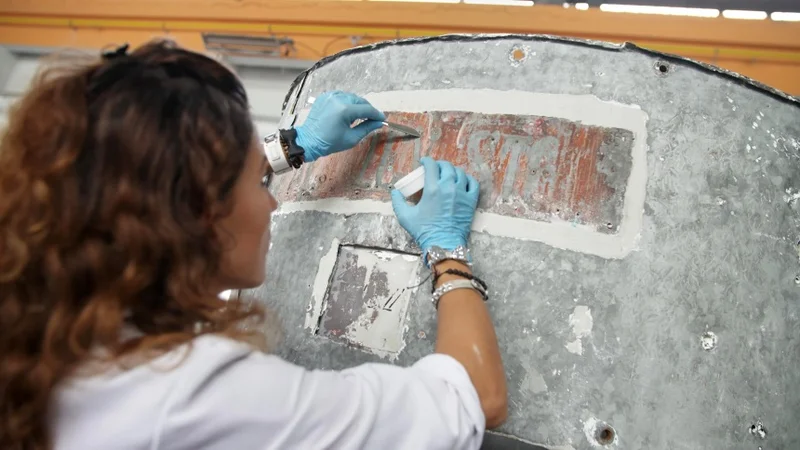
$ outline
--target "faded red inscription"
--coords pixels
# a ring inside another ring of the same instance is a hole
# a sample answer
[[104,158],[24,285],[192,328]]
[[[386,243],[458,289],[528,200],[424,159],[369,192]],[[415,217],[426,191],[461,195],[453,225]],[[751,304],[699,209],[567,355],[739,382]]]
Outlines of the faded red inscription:
[[272,190],[281,202],[303,201],[335,197],[388,201],[392,184],[417,167],[419,158],[425,156],[447,160],[463,168],[481,182],[481,209],[501,214],[545,221],[554,214],[564,220],[593,225],[601,232],[613,232],[620,221],[624,193],[631,166],[632,132],[623,129],[589,126],[559,118],[476,113],[457,111],[437,111],[424,113],[388,113],[388,119],[422,131],[422,138],[409,140],[385,128],[367,138],[355,149],[325,158],[274,180]]

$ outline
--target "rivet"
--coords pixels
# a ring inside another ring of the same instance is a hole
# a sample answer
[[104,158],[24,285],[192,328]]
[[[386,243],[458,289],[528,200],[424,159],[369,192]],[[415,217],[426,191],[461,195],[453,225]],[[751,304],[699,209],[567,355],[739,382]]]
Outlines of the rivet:
[[519,46],[514,46],[511,50],[509,54],[509,59],[514,67],[518,66],[524,62],[527,58],[527,53],[525,49]]
[[702,335],[701,340],[701,345],[704,350],[709,351],[715,348],[717,344],[717,338],[716,334],[710,331],[707,331]]
[[766,439],[767,435],[767,430],[764,426],[760,419],[755,424],[751,425],[749,429],[750,434],[757,437],[761,439]]

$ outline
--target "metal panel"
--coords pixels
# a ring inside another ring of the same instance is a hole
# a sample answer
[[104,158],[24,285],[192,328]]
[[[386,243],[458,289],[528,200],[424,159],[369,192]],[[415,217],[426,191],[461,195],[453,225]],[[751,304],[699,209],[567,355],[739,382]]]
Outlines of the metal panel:
[[[624,196],[641,196],[640,206],[623,212],[624,219],[641,219],[631,251],[610,256],[591,252],[601,240],[622,232],[573,234],[593,238],[570,247],[556,239],[579,227],[607,219],[601,214],[587,222],[557,226],[556,197],[545,197],[536,209],[551,214],[519,219],[509,210],[493,213],[493,220],[514,220],[524,233],[530,228],[542,231],[532,240],[476,229],[471,238],[476,271],[490,283],[490,303],[509,381],[510,416],[501,433],[550,448],[698,449],[800,448],[800,430],[795,426],[800,400],[800,299],[800,227],[800,106],[795,98],[720,69],[627,46],[535,36],[448,36],[439,38],[392,42],[347,52],[321,62],[304,77],[284,114],[308,109],[309,99],[337,88],[373,98],[378,106],[392,97],[406,102],[391,104],[396,118],[421,127],[448,119],[464,138],[440,138],[439,144],[382,141],[387,159],[381,176],[366,176],[365,160],[349,167],[337,158],[322,159],[295,177],[310,175],[302,180],[278,180],[276,186],[292,187],[274,220],[267,283],[252,293],[282,317],[287,329],[279,354],[305,367],[339,369],[365,362],[391,362],[390,358],[332,341],[304,327],[319,268],[334,243],[409,253],[420,252],[394,218],[386,198],[387,185],[413,164],[412,152],[442,152],[469,167],[487,189],[484,194],[505,197],[494,181],[523,166],[515,155],[506,166],[486,173],[476,169],[470,149],[498,150],[497,144],[465,143],[482,129],[468,123],[494,122],[495,138],[523,135],[519,155],[531,152],[549,136],[566,137],[585,129],[601,136],[633,136],[635,146],[644,144],[641,162],[624,163],[630,146],[588,139],[568,152],[566,144],[554,153],[615,155],[620,178],[630,173]],[[404,347],[394,362],[406,366],[433,350],[436,319],[426,289],[418,289],[409,300]],[[590,205],[605,206],[620,188],[619,181],[581,176],[567,171],[574,186],[603,195],[580,194]],[[450,112],[424,114],[423,104],[450,92],[471,92]],[[595,125],[627,111],[639,111],[647,121],[626,121],[617,126]],[[383,134],[347,157],[357,158],[378,151]],[[567,158],[546,158],[555,174],[571,166]],[[587,174],[601,174],[596,162],[575,165]],[[586,97],[594,100],[585,108],[564,107]],[[527,196],[538,192],[538,179],[521,189]],[[641,188],[630,189],[639,167],[643,171]],[[313,192],[323,175],[328,197]],[[528,127],[537,123],[554,128],[550,135]],[[479,212],[484,218],[494,206],[484,200]],[[486,99],[505,99],[490,111]],[[513,56],[521,48],[527,56],[520,61]]]
[[317,277],[328,284],[324,296],[313,299],[308,308],[310,319],[307,323],[317,335],[324,336],[335,342],[345,343],[373,354],[395,358],[405,345],[405,324],[410,298],[420,284],[419,276],[421,264],[419,256],[383,250],[350,246],[341,246],[335,241],[333,250],[337,252],[336,261],[332,266],[323,264],[320,268]]

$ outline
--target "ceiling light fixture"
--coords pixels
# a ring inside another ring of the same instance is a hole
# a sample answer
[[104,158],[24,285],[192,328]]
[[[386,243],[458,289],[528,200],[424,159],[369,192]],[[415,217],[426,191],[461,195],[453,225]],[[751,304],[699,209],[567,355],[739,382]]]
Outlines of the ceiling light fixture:
[[465,4],[494,5],[501,6],[534,6],[534,0],[464,0]]
[[773,12],[771,15],[771,19],[774,21],[800,21],[800,13],[788,12]]
[[724,10],[722,13],[723,17],[729,19],[756,20],[762,20],[767,19],[768,15],[765,11],[732,10]]
[[644,14],[666,15],[695,17],[712,18],[718,17],[720,13],[718,9],[698,8],[674,7],[652,6],[617,4],[601,4],[600,10],[606,12]]
[[462,2],[460,0],[369,0],[367,1],[380,2],[405,2],[426,3],[448,3],[453,4]]

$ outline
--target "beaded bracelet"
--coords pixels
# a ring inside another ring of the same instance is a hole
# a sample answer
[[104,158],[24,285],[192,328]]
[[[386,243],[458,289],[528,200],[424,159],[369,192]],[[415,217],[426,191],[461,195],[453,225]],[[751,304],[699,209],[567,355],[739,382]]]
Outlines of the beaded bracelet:
[[482,297],[484,301],[488,301],[488,294],[476,280],[456,280],[452,281],[449,281],[443,284],[432,293],[432,301],[436,309],[438,310],[439,301],[443,295],[454,290],[461,289],[470,289],[475,291]]
[[432,294],[435,290],[435,287],[437,283],[441,276],[447,274],[457,276],[469,280],[477,282],[483,289],[484,291],[488,291],[488,286],[484,281],[470,273],[456,269],[448,269],[441,272],[435,272],[434,277],[432,283]]

